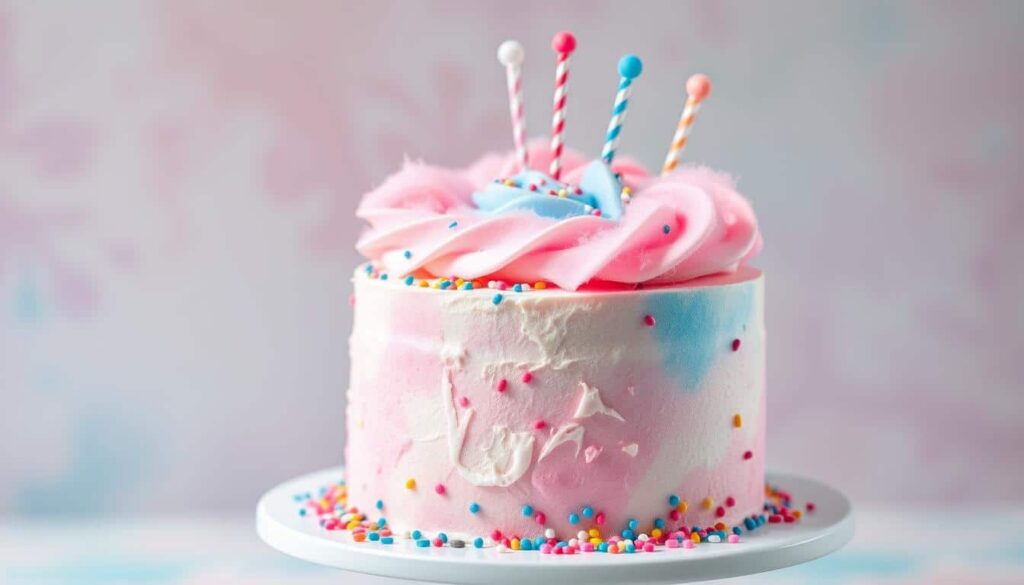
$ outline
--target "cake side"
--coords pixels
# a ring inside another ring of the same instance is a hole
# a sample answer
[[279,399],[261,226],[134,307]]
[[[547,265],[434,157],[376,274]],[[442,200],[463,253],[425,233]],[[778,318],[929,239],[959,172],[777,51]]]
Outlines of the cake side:
[[761,509],[764,499],[765,364],[762,275],[745,266],[735,273],[677,285],[626,291],[500,290],[447,290],[419,286],[421,279],[382,280],[374,269],[358,271],[355,280],[355,320],[350,346],[352,369],[348,397],[346,463],[350,502],[363,511],[377,507],[395,529],[441,530],[478,536],[500,531],[534,537],[553,527],[561,535],[597,526],[608,535],[629,529],[647,531],[693,525],[736,524]]

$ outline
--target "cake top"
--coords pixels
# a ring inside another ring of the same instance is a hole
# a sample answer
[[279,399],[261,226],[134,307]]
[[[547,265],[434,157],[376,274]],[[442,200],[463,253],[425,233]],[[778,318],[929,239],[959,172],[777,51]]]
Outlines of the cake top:
[[591,161],[563,146],[569,58],[577,43],[570,33],[558,33],[552,43],[557,59],[551,143],[525,142],[520,70],[524,53],[520,44],[510,40],[499,48],[499,59],[506,68],[515,150],[507,155],[488,154],[467,168],[451,169],[410,162],[363,198],[356,214],[370,224],[356,246],[362,254],[392,274],[550,283],[571,291],[590,284],[673,284],[708,275],[735,271],[761,250],[761,239],[754,213],[729,176],[698,166],[678,166],[699,106],[710,92],[710,83],[704,75],[693,75],[687,83],[687,99],[659,177],[652,176],[641,164],[615,156],[634,81],[642,71],[642,62],[630,54],[619,62],[620,81],[601,157]]

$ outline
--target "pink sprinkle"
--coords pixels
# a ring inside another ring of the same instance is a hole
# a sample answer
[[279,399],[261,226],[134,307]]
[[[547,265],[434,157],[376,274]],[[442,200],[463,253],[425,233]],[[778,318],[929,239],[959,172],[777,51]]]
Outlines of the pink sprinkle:
[[726,511],[725,510],[722,506],[718,506],[715,512],[716,516],[720,518],[725,516]]
[[569,545],[571,546],[565,547],[565,554],[576,554],[577,550],[577,547],[573,546]]
[[459,402],[461,406],[465,408],[468,407],[470,403],[468,397],[462,396]]
[[435,492],[440,495],[444,495],[446,492],[446,487],[442,484],[437,484],[435,487]]
[[438,548],[443,547],[444,543],[444,541],[440,538],[435,538],[433,541],[433,546]]
[[735,534],[730,534],[728,537],[728,542],[733,544],[738,543],[740,542],[740,538],[739,535]]
[[537,191],[538,187],[536,184],[530,184],[529,186],[529,190],[532,191]]
[[643,549],[641,549],[645,552],[653,552],[655,551],[655,547],[654,543],[651,542],[647,542],[647,543],[643,545]]
[[599,512],[595,517],[595,520],[596,524],[600,525],[604,525],[605,521],[605,515],[603,512]]
[[806,503],[806,508],[807,512],[814,512],[816,508],[815,504],[811,502]]
[[538,512],[535,516],[534,518],[537,524],[544,525],[546,522],[546,517],[544,513],[542,512]]
[[593,544],[589,542],[586,542],[582,544],[581,551],[587,553],[594,552],[595,548]]
[[553,552],[557,555],[561,555],[565,553],[565,547],[556,547]]
[[646,315],[645,315],[643,319],[646,326],[651,327],[655,326],[656,322],[655,318],[652,315],[648,314]]
[[670,511],[669,516],[670,520],[674,521],[678,521],[680,519],[681,515],[678,509],[674,509]]
[[522,378],[522,382],[525,383],[530,383],[533,377],[532,373],[533,372],[527,371],[523,373]]
[[731,496],[730,496],[726,498],[725,503],[726,507],[731,507],[735,506],[735,499]]
[[743,456],[743,457],[744,460],[748,460],[752,458],[753,454],[752,451],[746,451]]
[[680,548],[680,541],[674,538],[672,538],[668,540],[667,540],[665,544],[667,548]]
[[592,211],[592,215],[600,217],[602,215],[602,211],[600,209],[596,209]]
[[691,549],[695,547],[695,543],[691,540],[687,539],[682,542],[682,547],[685,549]]
[[541,545],[540,552],[543,554],[551,554],[553,549],[552,545],[548,544],[549,543],[545,543]]
[[740,347],[741,343],[740,339],[737,338],[732,341],[732,345],[731,346],[733,352],[737,351]]
[[490,538],[496,542],[500,542],[502,538],[502,533],[501,531],[497,529],[493,531]]
[[499,393],[503,393],[507,390],[508,383],[507,379],[502,378],[498,382],[497,386],[497,390]]
[[533,426],[536,430],[540,430],[545,428],[548,424],[543,420],[536,420],[538,421],[534,422]]
[[497,281],[496,285],[494,286],[499,290],[505,290],[509,287],[505,281]]

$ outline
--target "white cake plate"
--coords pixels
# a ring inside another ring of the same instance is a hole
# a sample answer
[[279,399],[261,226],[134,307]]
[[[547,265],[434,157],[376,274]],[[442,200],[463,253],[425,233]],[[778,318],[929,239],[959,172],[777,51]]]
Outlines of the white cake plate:
[[299,477],[273,488],[261,498],[257,510],[257,532],[264,542],[284,553],[311,562],[355,572],[401,579],[456,584],[557,584],[561,585],[642,584],[672,584],[741,576],[804,563],[838,550],[852,538],[854,527],[851,504],[842,493],[814,480],[786,474],[768,474],[768,482],[790,492],[795,503],[815,502],[816,512],[804,515],[800,522],[788,524],[766,524],[751,533],[744,533],[741,543],[702,544],[692,549],[668,549],[660,547],[655,553],[617,554],[586,553],[569,556],[544,555],[537,552],[500,553],[496,548],[417,548],[412,541],[398,538],[392,546],[371,542],[355,543],[346,531],[324,531],[313,518],[300,516],[294,494],[313,492],[343,477],[343,468],[337,467]]

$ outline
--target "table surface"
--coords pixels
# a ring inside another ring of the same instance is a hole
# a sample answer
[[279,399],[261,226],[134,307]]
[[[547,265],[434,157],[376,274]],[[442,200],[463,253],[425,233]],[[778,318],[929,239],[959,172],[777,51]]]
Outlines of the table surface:
[[[115,584],[119,583],[252,585],[275,584],[315,585],[335,583],[358,585],[394,585],[407,582],[359,575],[321,567],[286,557],[259,542],[252,517],[224,518],[157,518],[116,522],[0,520],[0,584]],[[975,584],[1019,585],[1024,582],[1024,542],[1019,533],[1024,520],[1024,504],[1004,506],[911,507],[879,507],[856,504],[857,533],[852,543],[840,552],[805,565],[754,576],[716,582],[730,585],[753,584],[827,584],[831,585],[896,584],[934,585]]]

